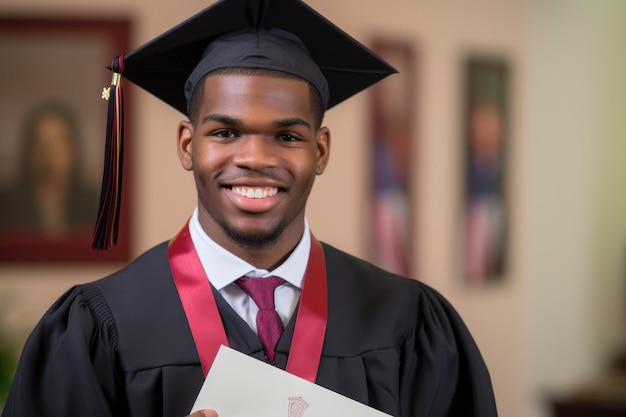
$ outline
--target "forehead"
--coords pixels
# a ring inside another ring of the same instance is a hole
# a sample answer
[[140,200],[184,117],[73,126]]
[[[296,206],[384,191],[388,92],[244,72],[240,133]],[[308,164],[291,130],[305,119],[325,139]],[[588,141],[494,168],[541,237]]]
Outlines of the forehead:
[[299,113],[300,117],[311,112],[310,88],[307,82],[300,79],[265,75],[211,74],[204,80],[204,95],[201,106],[202,112],[242,112],[253,108],[257,111],[271,111],[289,113]]

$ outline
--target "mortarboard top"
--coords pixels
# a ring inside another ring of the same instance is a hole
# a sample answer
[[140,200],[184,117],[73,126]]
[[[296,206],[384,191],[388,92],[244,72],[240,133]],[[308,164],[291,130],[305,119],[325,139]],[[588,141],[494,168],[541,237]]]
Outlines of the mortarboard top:
[[330,96],[327,109],[335,105],[396,71],[388,64],[368,49],[300,0],[221,0],[207,8],[134,51],[124,56],[122,75],[180,111],[187,114],[187,105],[184,94],[185,82],[198,63],[203,52],[210,42],[220,35],[245,29],[281,29],[296,35],[304,44],[313,60],[319,67],[328,83]]
[[[92,244],[93,248],[104,249],[115,245],[121,192],[122,117],[120,80],[123,76],[186,115],[191,91],[203,76],[213,69],[239,66],[272,69],[295,74],[312,83],[319,90],[327,110],[396,71],[393,67],[300,0],[220,0],[132,52],[115,59],[109,68],[115,73],[110,95],[105,167],[100,205],[100,211]],[[218,53],[205,51],[217,44]],[[244,33],[243,40],[235,40],[238,33]],[[242,59],[239,50],[249,51]]]

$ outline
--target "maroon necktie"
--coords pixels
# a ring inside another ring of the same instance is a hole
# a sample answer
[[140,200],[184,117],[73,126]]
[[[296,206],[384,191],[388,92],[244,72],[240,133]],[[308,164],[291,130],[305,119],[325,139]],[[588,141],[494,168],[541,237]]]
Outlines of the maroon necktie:
[[283,325],[282,321],[275,310],[274,297],[274,292],[277,287],[285,283],[285,280],[274,276],[263,278],[255,278],[243,277],[234,282],[252,298],[259,308],[256,318],[257,330],[258,335],[263,347],[266,357],[271,364],[275,364],[275,350],[279,339],[283,331]]

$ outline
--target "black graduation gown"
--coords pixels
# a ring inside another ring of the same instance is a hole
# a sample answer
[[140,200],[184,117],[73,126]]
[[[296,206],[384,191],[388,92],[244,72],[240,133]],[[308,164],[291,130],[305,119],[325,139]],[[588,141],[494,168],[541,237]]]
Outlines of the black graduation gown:
[[[2,417],[76,416],[85,417],[182,417],[188,414],[203,381],[203,373],[187,321],[171,275],[167,257],[167,245],[163,243],[147,252],[121,271],[101,280],[72,288],[53,305],[33,331],[24,348],[14,383]],[[459,316],[440,294],[420,282],[390,274],[324,243],[327,267],[329,315],[317,383],[330,389],[397,417],[456,416],[492,417],[497,415],[489,374],[474,341]],[[218,293],[214,292],[231,347],[262,360],[263,352],[259,339]],[[285,368],[295,321],[294,315],[277,346],[277,366]]]

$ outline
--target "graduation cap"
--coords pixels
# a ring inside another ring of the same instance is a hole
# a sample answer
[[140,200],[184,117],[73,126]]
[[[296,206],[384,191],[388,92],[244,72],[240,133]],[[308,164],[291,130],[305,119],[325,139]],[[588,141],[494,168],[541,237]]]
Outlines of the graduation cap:
[[107,93],[109,104],[105,166],[98,219],[92,243],[92,248],[103,249],[116,245],[121,186],[123,120],[121,80],[122,76],[188,116],[188,107],[194,90],[207,73],[217,69],[233,67],[245,67],[275,70],[293,74],[311,83],[319,92],[326,109],[330,108],[391,74],[397,71],[367,48],[300,0],[221,0],[212,5],[132,52],[114,59],[109,68],[114,72],[111,88]]

